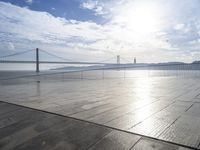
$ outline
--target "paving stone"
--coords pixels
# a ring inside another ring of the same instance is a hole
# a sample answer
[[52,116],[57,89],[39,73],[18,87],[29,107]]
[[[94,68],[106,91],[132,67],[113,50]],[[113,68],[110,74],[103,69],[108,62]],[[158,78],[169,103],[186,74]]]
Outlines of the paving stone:
[[103,150],[101,149],[108,150],[129,150],[141,137],[139,136],[124,132],[119,131],[115,131],[115,130],[113,131],[107,135],[105,137],[92,147],[91,146],[90,150]]
[[139,141],[131,150],[182,150],[180,149],[184,150],[182,148],[176,145],[170,144],[163,142],[158,141],[145,138],[141,138]]
[[[174,77],[158,77],[123,78],[112,78],[113,74],[107,71],[109,78],[94,80],[88,80],[96,74],[94,72],[84,73],[85,78],[88,74],[88,79],[74,79],[81,76],[75,73],[71,74],[46,75],[47,76],[34,77],[9,80],[0,82],[0,97],[2,101],[13,103],[47,111],[67,116],[69,116],[124,130],[129,130],[132,126],[133,128],[132,132],[140,133],[145,135],[176,142],[180,144],[184,143],[193,146],[197,147],[199,139],[199,133],[200,127],[194,124],[199,124],[198,120],[200,114],[199,112],[200,78],[190,76],[186,78]],[[22,110],[18,110],[18,108],[11,106],[5,109],[5,104],[0,104],[0,114],[5,114],[0,116],[0,128],[2,128],[6,131],[0,131],[0,137],[3,137],[12,133],[16,133],[36,122],[41,120],[43,116],[36,118],[31,116],[31,112],[26,112],[34,119],[28,121]],[[62,140],[56,148],[60,148],[67,143]],[[98,72],[98,76],[103,72]],[[14,114],[18,111],[19,115]],[[115,73],[121,73],[119,70]],[[9,111],[12,115],[8,115]],[[148,128],[147,124],[151,124]],[[179,123],[179,118],[182,118]],[[188,141],[186,138],[188,134]],[[185,118],[187,115],[189,118]],[[40,82],[35,81],[40,80]]]
[[200,117],[200,103],[194,103],[190,109],[189,107],[189,109],[186,113],[185,111],[185,115],[193,116],[198,117]]
[[152,118],[148,119],[133,127],[129,129],[130,132],[137,133],[144,135],[148,135],[153,137],[157,137],[166,129],[170,126],[170,123],[165,122],[160,120],[154,119],[150,119]]
[[159,137],[161,139],[174,142],[177,143],[184,144],[182,145],[187,145],[193,147],[198,148],[200,141],[200,130],[199,126],[200,122],[200,119],[196,117],[187,116],[183,116],[180,118],[172,125],[162,133]]

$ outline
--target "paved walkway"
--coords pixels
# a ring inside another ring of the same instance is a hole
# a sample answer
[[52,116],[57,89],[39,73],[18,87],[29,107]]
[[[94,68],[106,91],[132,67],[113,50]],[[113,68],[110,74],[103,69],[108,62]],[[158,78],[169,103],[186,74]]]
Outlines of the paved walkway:
[[[13,103],[33,108],[68,116],[82,120],[91,122],[118,129],[151,137],[162,140],[184,145],[195,148],[200,148],[200,78],[192,77],[185,78],[181,77],[163,77],[135,78],[101,79],[97,80],[85,79],[70,79],[66,75],[62,74],[60,75],[46,76],[16,79],[14,80],[1,81],[0,86],[0,97],[2,101]],[[81,74],[72,74],[71,77],[75,78]]]
[[82,150],[96,150],[148,150],[190,150],[187,148],[185,148],[178,145],[159,141],[133,134],[112,129],[107,127],[86,122],[71,118],[48,113],[41,111],[36,110],[2,102],[0,102],[0,150],[12,150],[10,149],[18,150]]

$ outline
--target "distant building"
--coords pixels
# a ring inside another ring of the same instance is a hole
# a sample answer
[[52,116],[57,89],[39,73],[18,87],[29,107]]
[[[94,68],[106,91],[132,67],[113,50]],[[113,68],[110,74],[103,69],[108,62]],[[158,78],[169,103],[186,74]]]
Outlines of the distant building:
[[135,57],[134,60],[134,64],[138,63],[137,62]]

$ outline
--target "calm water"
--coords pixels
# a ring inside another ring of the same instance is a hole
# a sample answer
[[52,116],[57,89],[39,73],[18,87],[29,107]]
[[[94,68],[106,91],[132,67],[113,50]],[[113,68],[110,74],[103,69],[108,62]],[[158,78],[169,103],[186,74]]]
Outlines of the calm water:
[[0,79],[4,79],[20,77],[37,78],[35,77],[39,78],[35,75],[41,75],[38,77],[42,78],[55,79],[53,80],[60,79],[95,79],[114,78],[126,78],[145,77],[170,77],[168,76],[175,77],[200,77],[200,71],[198,70],[180,70],[176,71],[172,70],[103,70],[83,71],[74,71],[58,70],[60,71],[52,70],[48,70],[46,71],[42,71],[38,74],[33,71],[0,71]]
[[[10,71],[11,70],[18,70],[18,71],[22,70],[31,71],[35,70],[36,66],[35,64],[22,64],[12,63],[6,64],[2,63],[2,65],[0,62],[0,70]],[[46,70],[58,68],[65,67],[69,65],[57,64],[40,64],[40,70],[44,70],[42,71]]]

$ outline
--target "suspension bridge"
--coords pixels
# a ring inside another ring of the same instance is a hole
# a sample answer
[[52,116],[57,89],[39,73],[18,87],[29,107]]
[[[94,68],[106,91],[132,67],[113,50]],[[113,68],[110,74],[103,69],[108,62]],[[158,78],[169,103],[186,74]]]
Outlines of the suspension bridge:
[[[35,49],[22,51],[11,54],[0,56],[0,64],[4,63],[7,64],[35,64],[36,72],[40,72],[40,64],[64,64],[85,65],[100,65],[95,67],[89,70],[109,69],[129,69],[129,68],[133,69],[137,69],[144,70],[144,69],[149,70],[200,70],[200,63],[168,63],[148,64],[136,64],[136,59],[135,57],[133,62],[125,58],[120,57],[120,55],[116,55],[104,60],[98,61],[75,61],[71,59],[62,57],[42,49],[37,48]],[[22,59],[16,59],[17,56],[23,56]],[[46,59],[47,57],[48,56],[52,57],[50,59]],[[30,59],[28,60],[24,60],[24,58],[28,58]],[[25,54],[29,54],[28,56],[24,56]],[[42,55],[45,59],[41,58]],[[122,59],[123,63],[120,63]]]
[[[37,48],[34,50],[27,50],[19,52],[14,53],[12,54],[1,56],[0,57],[0,63],[17,63],[24,64],[22,63],[29,64],[36,64],[36,72],[39,72],[40,70],[39,64],[71,64],[88,65],[109,65],[120,64],[120,58],[118,54],[117,59],[117,63],[109,63],[107,62],[111,60],[116,57],[113,57],[105,60],[93,62],[81,61],[74,61],[70,59],[62,57],[46,51],[41,49]],[[21,55],[26,54],[34,51],[35,53],[35,60],[9,60],[8,58]],[[57,58],[58,60],[58,61],[40,60],[40,55],[41,53],[45,54],[54,58]]]

